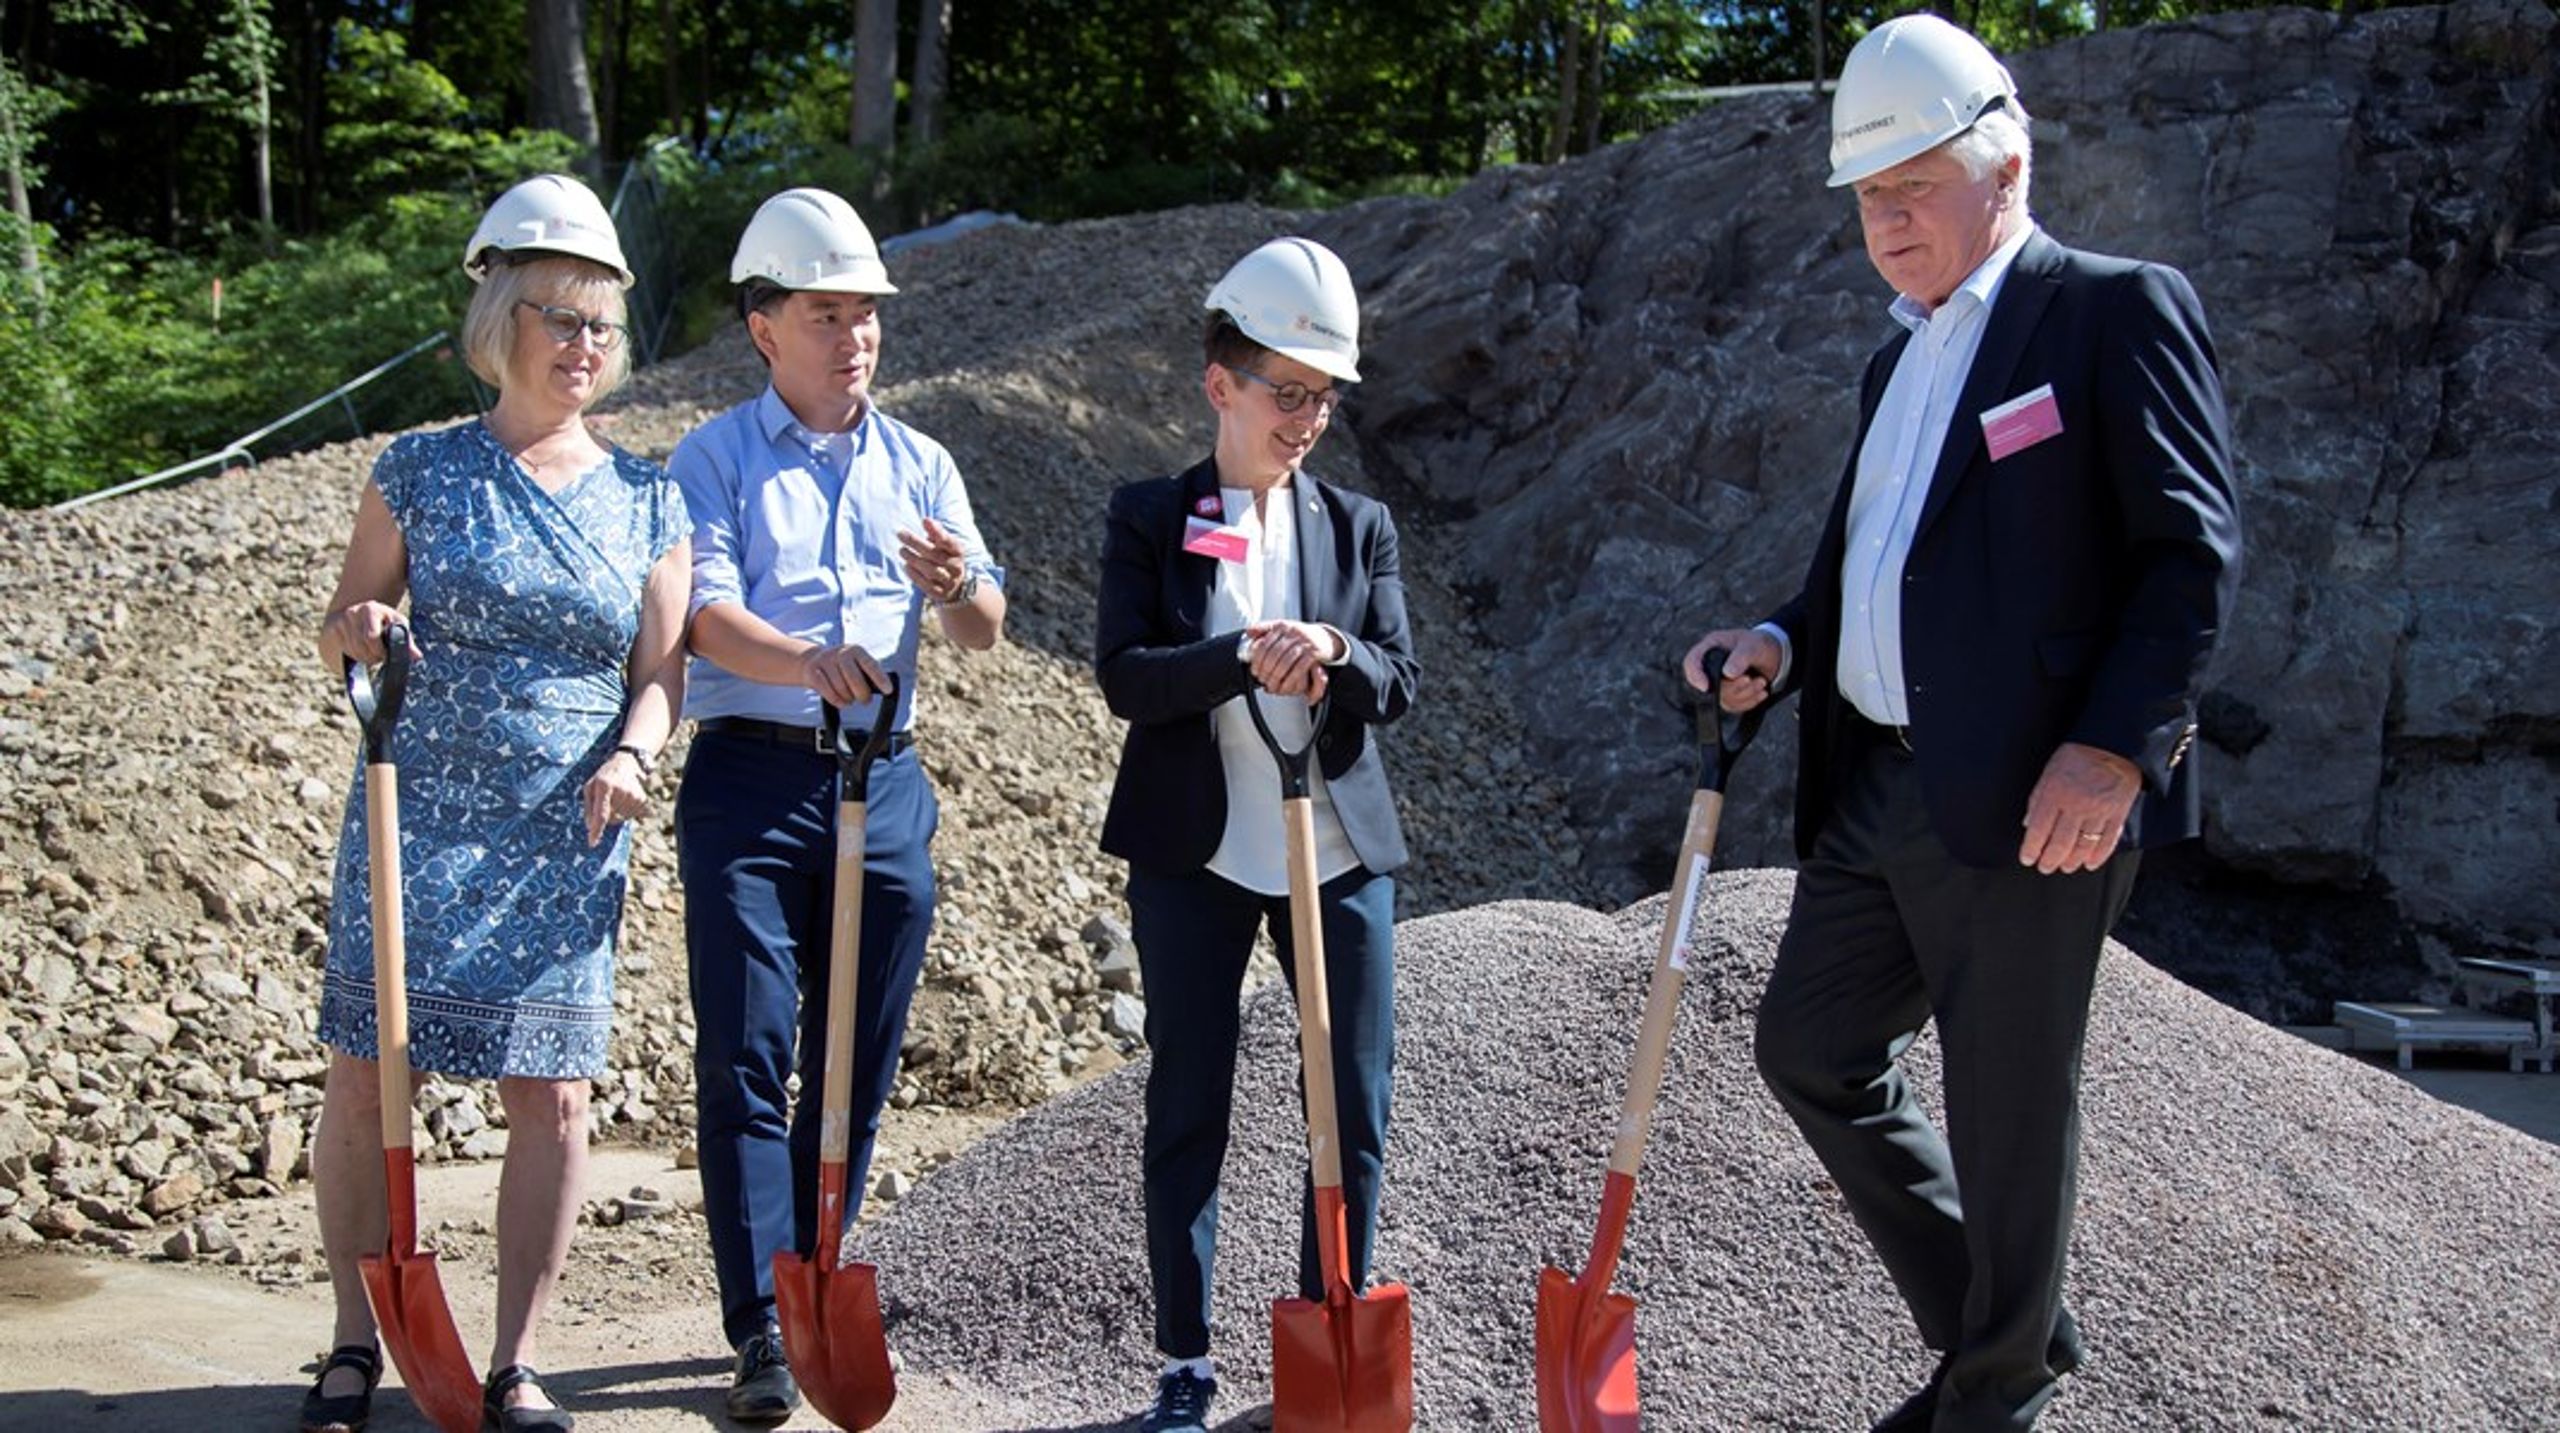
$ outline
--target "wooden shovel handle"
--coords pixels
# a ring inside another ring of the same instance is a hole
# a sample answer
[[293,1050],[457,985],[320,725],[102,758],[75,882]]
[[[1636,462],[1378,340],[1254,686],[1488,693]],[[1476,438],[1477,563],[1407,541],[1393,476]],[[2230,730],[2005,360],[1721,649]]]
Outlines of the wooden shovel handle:
[[858,989],[868,801],[840,801],[836,825],[836,855],[832,906],[819,1160],[824,1174],[833,1165],[836,1177],[822,1180],[818,1214],[819,1268],[833,1269],[841,1236],[844,1198],[842,1168],[848,1163],[855,1018]]
[[1320,1274],[1326,1285],[1328,1302],[1338,1303],[1352,1296],[1331,1040],[1330,1005],[1316,868],[1312,801],[1302,795],[1284,798],[1282,805],[1290,892],[1290,910],[1299,1035]]
[[1676,868],[1669,909],[1664,922],[1618,1134],[1608,1168],[1632,1180],[1641,1163],[1662,1082],[1688,963],[1687,941],[1699,935],[1697,905],[1713,851],[1724,798],[1719,791],[1700,789],[1694,793]]
[[1338,1188],[1342,1182],[1334,1076],[1332,1065],[1330,1010],[1318,889],[1311,799],[1300,797],[1283,801],[1284,830],[1287,850],[1294,969],[1312,1181],[1316,1188]]

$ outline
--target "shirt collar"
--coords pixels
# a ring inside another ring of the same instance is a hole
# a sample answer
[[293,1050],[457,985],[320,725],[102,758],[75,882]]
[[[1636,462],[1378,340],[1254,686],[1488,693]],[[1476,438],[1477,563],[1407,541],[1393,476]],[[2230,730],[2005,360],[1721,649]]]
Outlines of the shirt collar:
[[1978,309],[1987,309],[1996,297],[2004,277],[2027,242],[2040,228],[2031,220],[1995,250],[1959,285],[1949,299],[1934,311],[1925,308],[1909,296],[1897,294],[1888,311],[1892,318],[1917,335],[1927,331],[1935,314],[1944,314],[1951,323]]
[[859,451],[875,409],[867,400],[854,428],[843,434],[822,434],[806,428],[769,383],[756,401],[755,419],[768,442],[777,446],[787,440],[801,446],[815,455]]

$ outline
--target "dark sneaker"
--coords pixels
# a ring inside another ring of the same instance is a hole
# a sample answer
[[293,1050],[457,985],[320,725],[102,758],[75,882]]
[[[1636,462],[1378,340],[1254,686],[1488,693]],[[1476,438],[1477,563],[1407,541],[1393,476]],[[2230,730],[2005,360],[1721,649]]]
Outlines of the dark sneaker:
[[768,1331],[751,1338],[739,1347],[733,1383],[725,1401],[729,1417],[741,1422],[765,1424],[784,1422],[801,1405],[801,1392],[789,1368],[779,1332]]
[[1165,1374],[1160,1378],[1155,1403],[1139,1426],[1142,1433],[1206,1433],[1209,1410],[1216,1391],[1215,1381],[1183,1370]]

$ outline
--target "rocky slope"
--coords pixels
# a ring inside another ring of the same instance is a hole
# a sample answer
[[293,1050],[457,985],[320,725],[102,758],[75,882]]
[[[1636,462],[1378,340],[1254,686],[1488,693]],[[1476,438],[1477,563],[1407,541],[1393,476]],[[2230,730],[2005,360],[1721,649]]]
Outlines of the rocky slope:
[[[2201,745],[2214,867],[2261,881],[2257,943],[2296,941],[2305,905],[2345,914],[2340,953],[2374,950],[2377,924],[2404,918],[2448,949],[2560,947],[2550,876],[2560,862],[2560,585],[2553,584],[2560,426],[2560,108],[2553,105],[2555,16],[2543,3],[2478,2],[2342,16],[2283,8],[2098,35],[2012,59],[2036,132],[2033,209],[2063,242],[2170,262],[2191,276],[2214,324],[2231,397],[2249,548],[2245,589],[2209,675]],[[1358,432],[1374,466],[1424,495],[1529,711],[1532,754],[1584,798],[1595,871],[1624,899],[1658,887],[1675,837],[1634,798],[1676,777],[1680,749],[1668,667],[1698,631],[1763,614],[1799,585],[1855,424],[1855,378],[1890,324],[1850,206],[1822,185],[1827,106],[1799,94],[1738,100],[1575,164],[1490,172],[1449,199],[1359,205],[1319,223],[1365,285],[1374,330]],[[1789,861],[1783,779],[1793,724],[1779,722],[1771,755],[1737,793],[1729,840],[1736,859]],[[2144,950],[2211,960],[2224,930],[2209,922]]]

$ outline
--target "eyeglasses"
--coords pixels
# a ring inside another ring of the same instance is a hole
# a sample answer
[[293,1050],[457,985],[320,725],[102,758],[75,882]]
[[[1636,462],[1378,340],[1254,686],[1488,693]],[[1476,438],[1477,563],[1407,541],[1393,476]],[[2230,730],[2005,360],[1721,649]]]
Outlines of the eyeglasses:
[[1239,378],[1270,389],[1275,406],[1284,414],[1295,413],[1312,400],[1317,406],[1317,417],[1327,418],[1341,407],[1345,395],[1338,389],[1330,387],[1315,391],[1296,381],[1276,382],[1250,370],[1230,366],[1230,372]]
[[532,309],[539,314],[544,333],[554,341],[564,345],[574,343],[583,332],[600,352],[614,349],[628,332],[627,325],[602,317],[590,317],[573,308],[538,304],[528,300],[519,300],[519,307]]

